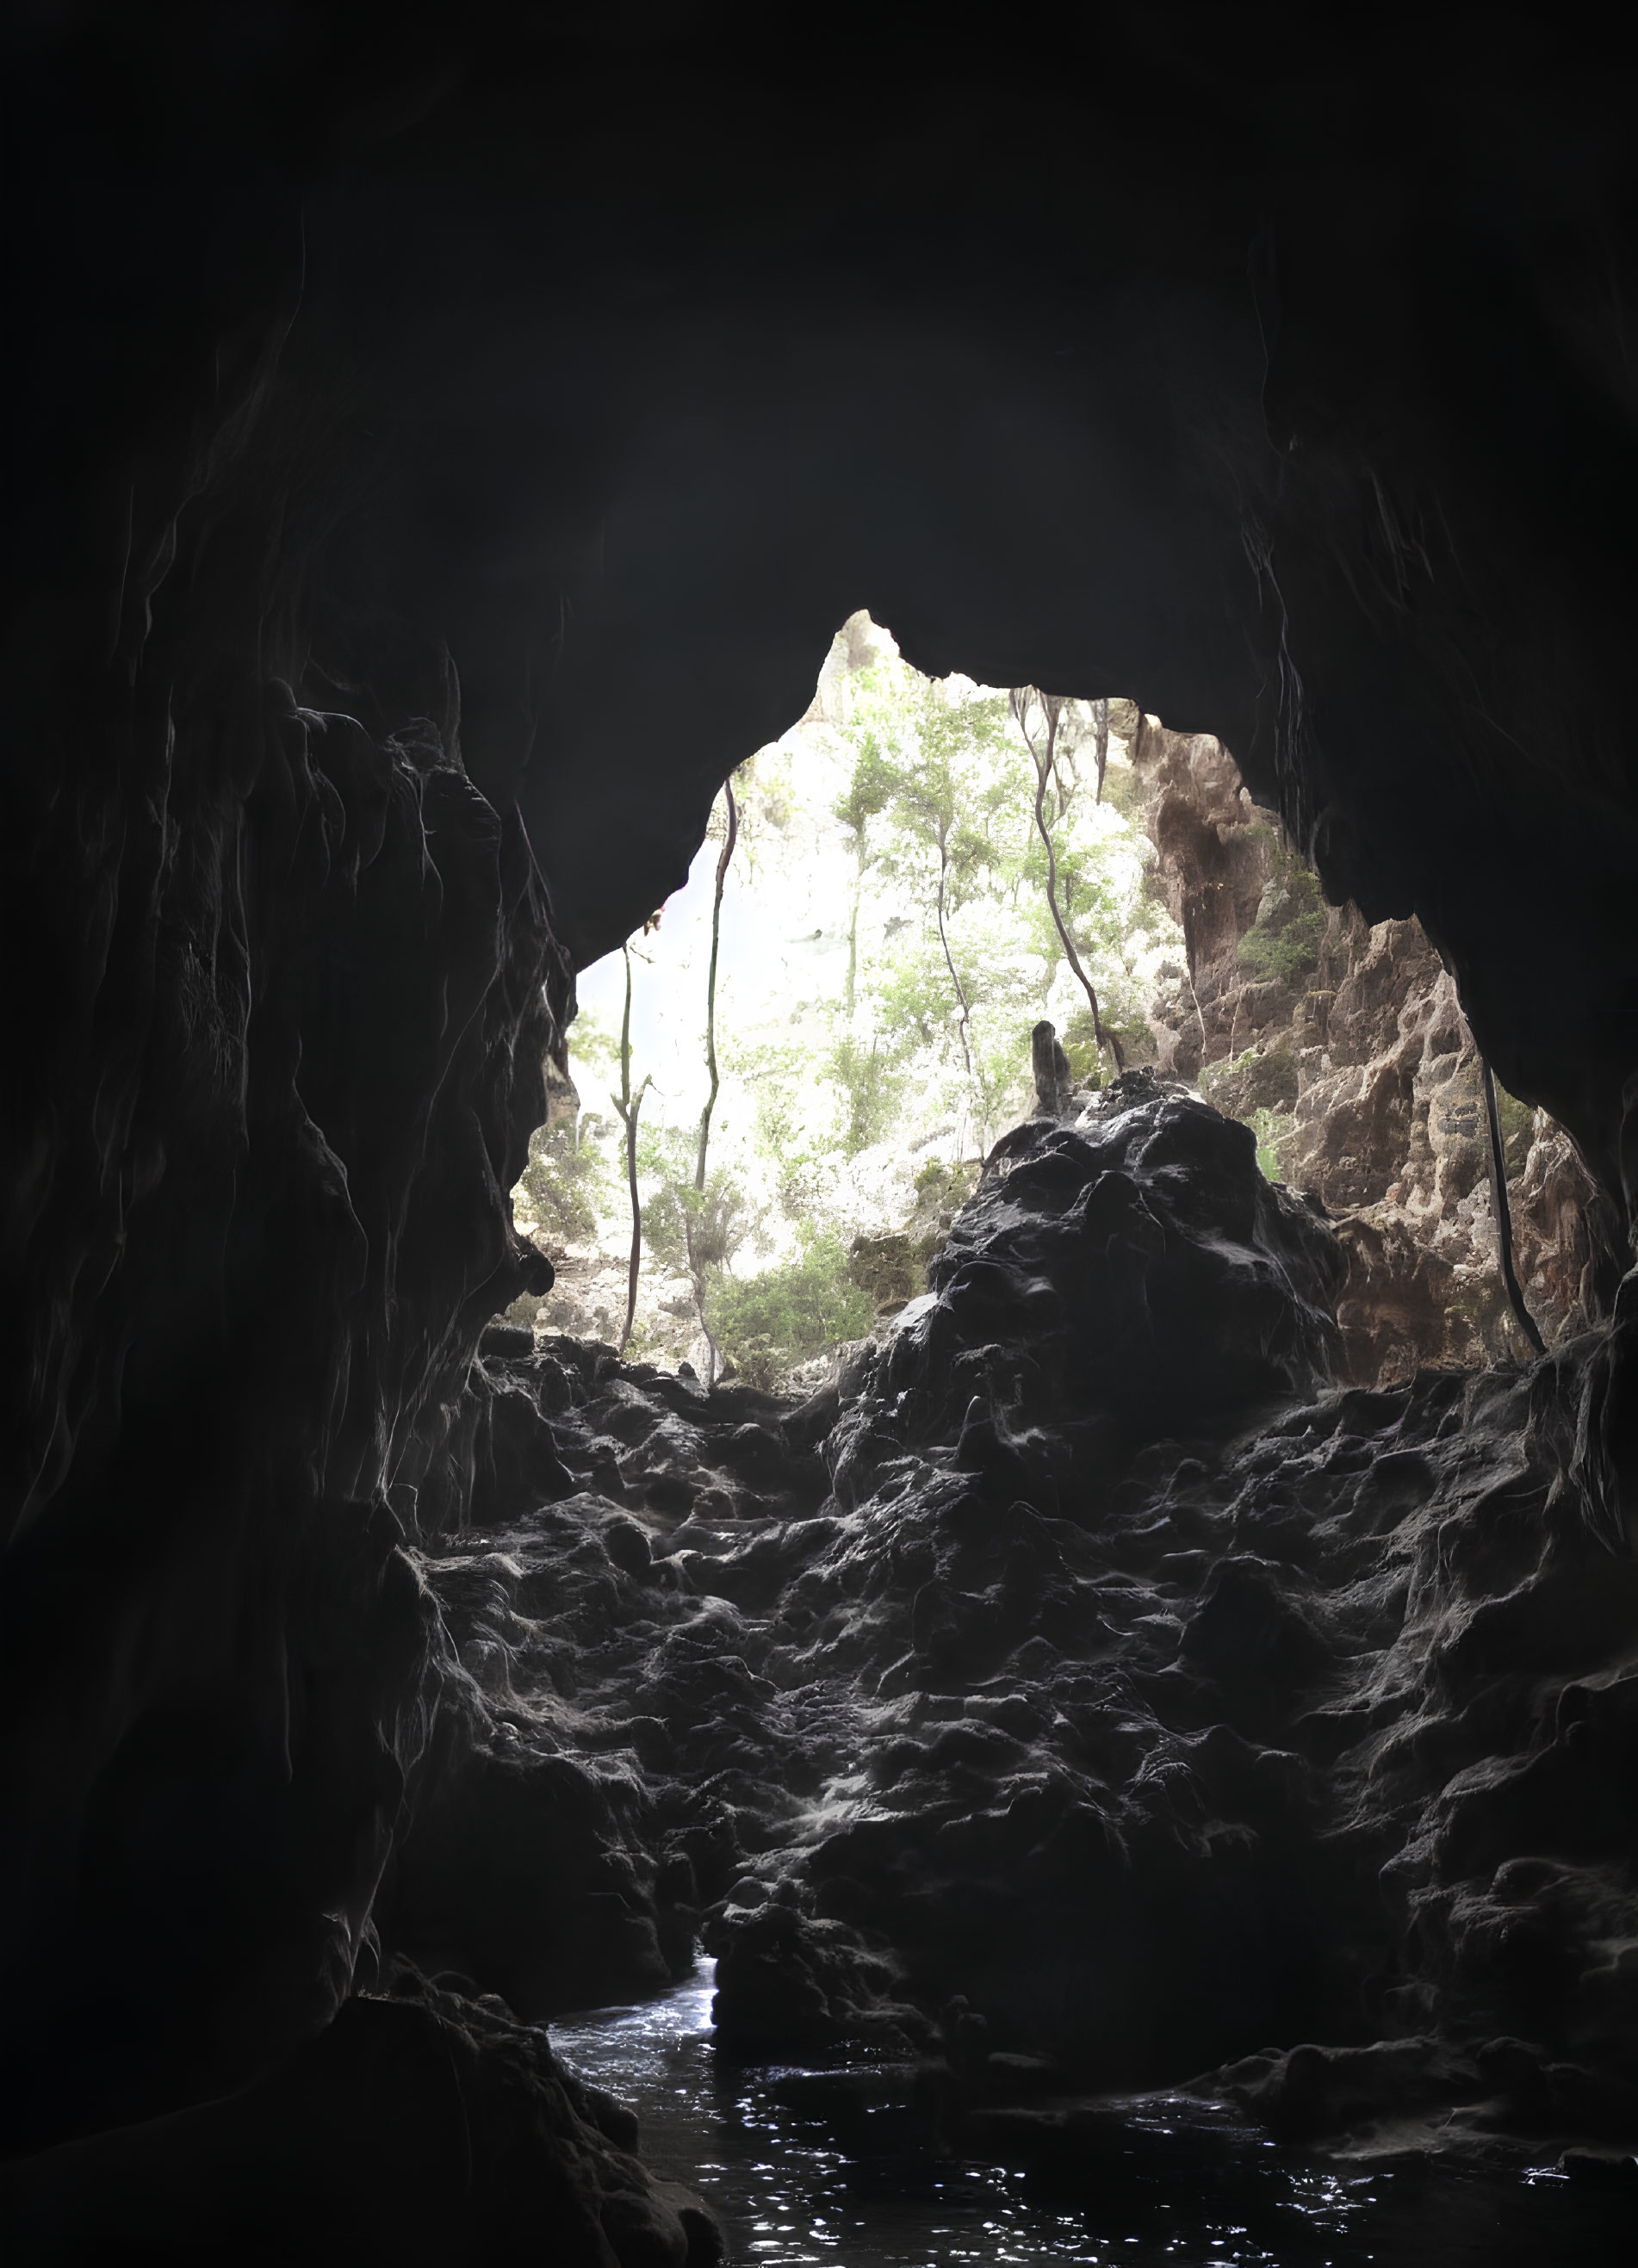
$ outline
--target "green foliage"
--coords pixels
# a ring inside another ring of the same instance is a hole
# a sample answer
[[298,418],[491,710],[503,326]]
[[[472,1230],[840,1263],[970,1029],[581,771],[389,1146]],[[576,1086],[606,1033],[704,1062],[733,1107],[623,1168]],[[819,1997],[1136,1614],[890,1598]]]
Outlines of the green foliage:
[[[956,680],[929,681],[889,658],[852,677],[841,735],[849,751],[848,784],[830,809],[850,834],[857,875],[844,998],[821,1075],[836,1091],[832,1146],[850,1158],[887,1138],[910,1097],[919,1113],[947,1109],[975,1152],[1027,1104],[1029,1029],[1045,1013],[1064,1020],[1065,952],[1047,898],[1048,855],[1035,822],[1035,773],[1007,697]],[[1147,857],[1112,809],[1092,814],[1096,711],[1070,703],[1063,713],[1045,808],[1052,832],[1059,902],[1110,1025],[1132,1035],[1135,1058],[1149,1046],[1125,959]],[[803,1084],[801,1136],[759,1098],[759,1143],[786,1185],[801,1184],[803,1200],[817,1197],[823,1177],[803,1169],[802,1149],[815,1139],[812,1070]],[[885,941],[878,926],[884,904],[896,909]]]
[[1257,1138],[1257,1163],[1265,1178],[1272,1182],[1284,1179],[1284,1169],[1280,1152],[1294,1130],[1295,1121],[1293,1114],[1262,1106],[1253,1110],[1247,1120]]
[[[937,1215],[965,1194],[965,1175],[944,1158],[974,1159],[1028,1106],[1030,1028],[1043,1016],[1086,1024],[1084,1071],[1096,1069],[1088,1022],[1046,902],[1047,853],[1035,825],[1035,777],[1007,698],[956,678],[932,681],[889,655],[839,682],[819,764],[808,764],[795,744],[761,750],[734,777],[741,826],[732,888],[762,891],[814,851],[820,862],[823,928],[783,939],[800,1001],[772,1002],[761,970],[743,970],[737,933],[719,998],[716,1051],[725,1080],[706,1191],[691,1189],[697,1137],[692,1088],[655,1060],[668,1092],[656,1086],[638,1131],[648,1308],[630,1344],[674,1344],[688,1324],[679,1274],[702,1286],[708,1326],[742,1374],[773,1383],[816,1351],[869,1328],[870,1301],[848,1278],[844,1247],[891,1214],[901,1147],[916,1133],[941,1145],[917,1178],[912,1240],[937,1235]],[[1110,1023],[1125,1027],[1139,995],[1126,966],[1135,915],[1156,936],[1167,927],[1141,914],[1140,891],[1149,855],[1113,808],[1094,809],[1095,711],[1069,703],[1046,797],[1064,915]],[[601,1222],[611,1270],[625,1208],[623,1132],[611,1116],[591,1160],[565,1171],[591,1185],[602,1161]],[[598,1101],[622,1089],[617,1003],[613,1035],[580,1022],[572,1035],[579,1092]],[[798,1256],[754,1273],[789,1223],[802,1240]]]
[[900,1062],[903,1053],[875,1035],[867,1041],[845,1033],[823,1060],[824,1074],[840,1091],[844,1100],[842,1143],[849,1159],[886,1138],[896,1122],[904,1085]]
[[811,1216],[835,1179],[837,1160],[845,1143],[838,1109],[840,1089],[816,1077],[812,1044],[789,1038],[761,1042],[725,1038],[722,1050],[725,1062],[749,1089],[752,1100],[752,1147],[771,1170],[774,1204],[786,1218],[798,1222]]
[[1265,915],[1260,907],[1258,920],[1238,944],[1240,964],[1258,979],[1293,987],[1316,970],[1326,929],[1326,913],[1317,877],[1288,852],[1276,858],[1273,878],[1273,902]]
[[848,789],[832,806],[833,815],[853,836],[855,853],[862,864],[870,821],[884,812],[892,799],[897,775],[884,751],[881,734],[866,720],[856,742],[853,769]]
[[1533,1106],[1522,1102],[1495,1082],[1495,1091],[1507,1175],[1510,1181],[1523,1173],[1534,1138],[1536,1112]]
[[1103,800],[1110,805],[1129,823],[1135,824],[1141,820],[1144,809],[1145,793],[1141,779],[1133,765],[1110,762],[1106,770]]
[[1100,1084],[1107,1059],[1096,1042],[1090,1006],[1081,1006],[1069,1017],[1059,1036],[1070,1062],[1073,1076],[1077,1084]]
[[644,1192],[643,1234],[651,1255],[661,1266],[682,1274],[705,1273],[728,1263],[751,1234],[756,1222],[741,1180],[725,1167],[710,1167],[703,1191],[693,1187],[697,1152],[691,1129],[649,1125],[638,1132],[638,1168]]
[[577,1143],[575,1118],[567,1116],[537,1130],[531,1138],[528,1158],[520,1180],[549,1248],[558,1250],[594,1239],[600,1220],[616,1198],[616,1177],[610,1157],[601,1138],[608,1123],[588,1116],[582,1117]]
[[841,1342],[862,1336],[870,1328],[874,1312],[869,1296],[849,1279],[847,1248],[836,1231],[808,1229],[797,1255],[743,1280],[720,1270],[712,1277],[706,1293],[705,1321],[714,1337],[743,1378],[772,1388],[799,1363]]
[[609,1028],[591,1008],[580,1007],[569,1028],[568,1042],[571,1069],[584,1101],[590,1100],[595,1091],[619,1083],[619,1035]]

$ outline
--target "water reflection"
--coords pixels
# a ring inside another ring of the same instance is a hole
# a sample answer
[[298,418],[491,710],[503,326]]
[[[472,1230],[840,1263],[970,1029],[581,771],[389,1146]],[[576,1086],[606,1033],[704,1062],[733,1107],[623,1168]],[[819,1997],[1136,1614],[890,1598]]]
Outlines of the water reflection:
[[687,2182],[711,2202],[729,2232],[732,2259],[744,2268],[843,2263],[845,2268],[956,2268],[966,2263],[1120,2268],[1631,2268],[1634,2214],[1631,2197],[1585,2192],[1555,2174],[1508,2175],[1438,2169],[1413,2161],[1355,2176],[1212,2123],[1198,2105],[1161,2103],[1059,2174],[1059,2191],[1010,2169],[945,2159],[911,2102],[910,2073],[902,2067],[739,2065],[716,2048],[709,2017],[713,1971],[707,1962],[687,1983],[649,2002],[561,2019],[550,2029],[564,2062],[638,2110],[645,2156],[660,2174]]

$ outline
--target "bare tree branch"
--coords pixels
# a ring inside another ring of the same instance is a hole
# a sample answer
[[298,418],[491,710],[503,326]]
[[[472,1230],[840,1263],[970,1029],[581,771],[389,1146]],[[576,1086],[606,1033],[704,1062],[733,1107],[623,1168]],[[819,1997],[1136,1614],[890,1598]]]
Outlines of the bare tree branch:
[[[609,1095],[625,1129],[628,1186],[632,1224],[628,1278],[628,1298],[623,1326],[616,1351],[623,1354],[629,1341],[633,1326],[640,1270],[642,1220],[637,1168],[637,1136],[641,1101],[652,1078],[646,1076],[633,1095],[631,1085],[631,1020],[632,990],[631,959],[629,943],[622,947],[625,968],[625,990],[621,1039],[621,1093]],[[646,931],[656,919],[651,917]]]
[[[1011,710],[1032,760],[1037,777],[1035,819],[1048,859],[1047,895],[1049,907],[1069,966],[1088,998],[1096,1045],[1109,1049],[1118,1073],[1125,1070],[1124,1053],[1116,1036],[1104,1029],[1095,988],[1081,961],[1058,902],[1056,853],[1044,808],[1047,787],[1055,776],[1058,733],[1063,703],[1059,697],[1042,695],[1037,688],[1014,688],[1009,696]],[[1032,700],[1040,706],[1045,727],[1045,746],[1038,749],[1027,719]],[[1100,794],[1107,740],[1107,705],[1099,766]]]
[[734,854],[738,833],[738,812],[731,779],[723,784],[727,806],[727,828],[724,843],[716,865],[707,990],[706,1060],[710,1080],[709,1094],[701,1113],[694,1186],[697,1193],[705,1189],[711,1120],[719,1089],[719,1068],[715,1048],[715,1005],[721,910],[727,873]]

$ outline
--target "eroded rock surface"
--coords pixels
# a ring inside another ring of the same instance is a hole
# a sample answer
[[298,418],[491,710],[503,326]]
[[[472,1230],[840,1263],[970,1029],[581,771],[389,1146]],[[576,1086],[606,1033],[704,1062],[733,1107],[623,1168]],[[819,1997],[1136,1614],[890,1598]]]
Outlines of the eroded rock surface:
[[959,1217],[926,1296],[808,1405],[697,1388],[564,1341],[483,1366],[542,1411],[567,1472],[551,1503],[495,1498],[483,1533],[449,1537],[425,1562],[469,1680],[461,1719],[384,1911],[386,1935],[535,2014],[644,1986],[685,1969],[696,1926],[717,1957],[720,2036],[754,2055],[852,2041],[930,2058],[954,2134],[1001,2102],[1192,2082],[1284,2132],[1321,2135],[1455,2110],[1454,2135],[1617,2139],[1638,2130],[1631,1945],[1638,1934],[1631,1818],[1638,1570],[1596,1539],[1572,1465],[1590,1341],[1487,1376],[1428,1372],[1385,1392],[1328,1385],[1344,1261],[1330,1229],[1257,1172],[1250,1132],[1149,1075],[1133,1074],[1078,1126],[1023,1127]]
[[[1530,1351],[1510,1313],[1500,1271],[1479,1058],[1451,976],[1415,918],[1368,923],[1352,906],[1326,907],[1313,873],[1251,799],[1228,753],[1212,737],[1169,733],[1149,719],[1131,745],[1144,820],[1158,854],[1155,881],[1184,932],[1188,967],[1176,968],[1149,1011],[1161,1070],[1194,1081],[1220,1108],[1257,1126],[1280,1173],[1321,1200],[1337,1226],[1349,1268],[1339,1309],[1348,1376],[1363,1385],[1404,1383],[1421,1364],[1465,1367]],[[1599,1309],[1595,1280],[1607,1233],[1602,1201],[1572,1138],[1546,1114],[1506,1099],[1506,1155],[1516,1266],[1531,1314],[1550,1341],[1585,1329]]]

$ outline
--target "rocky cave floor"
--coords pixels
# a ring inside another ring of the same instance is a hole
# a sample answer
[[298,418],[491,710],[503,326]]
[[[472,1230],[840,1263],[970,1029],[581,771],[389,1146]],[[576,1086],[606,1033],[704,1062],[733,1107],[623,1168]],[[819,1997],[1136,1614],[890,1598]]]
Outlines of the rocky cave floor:
[[1317,1214],[1259,1174],[1249,1130],[1143,1073],[1107,1092],[1075,1128],[1034,1121],[1007,1138],[912,1305],[823,1392],[800,1404],[620,1362],[609,1348],[491,1328],[468,1395],[470,1526],[427,1543],[423,1563],[454,1649],[435,1761],[378,1908],[384,1971],[405,1958],[499,2024],[639,1995],[716,1956],[718,2039],[749,2058],[830,2050],[904,2064],[951,2148],[1097,2172],[1096,2138],[1144,2089],[1177,2089],[1286,2141],[1358,2156],[1427,2149],[1626,2178],[1638,2133],[1637,1565],[1596,1534],[1578,1478],[1577,1421],[1591,1337],[1525,1367],[1428,1373],[1386,1393],[1335,1387],[1338,1246]]

